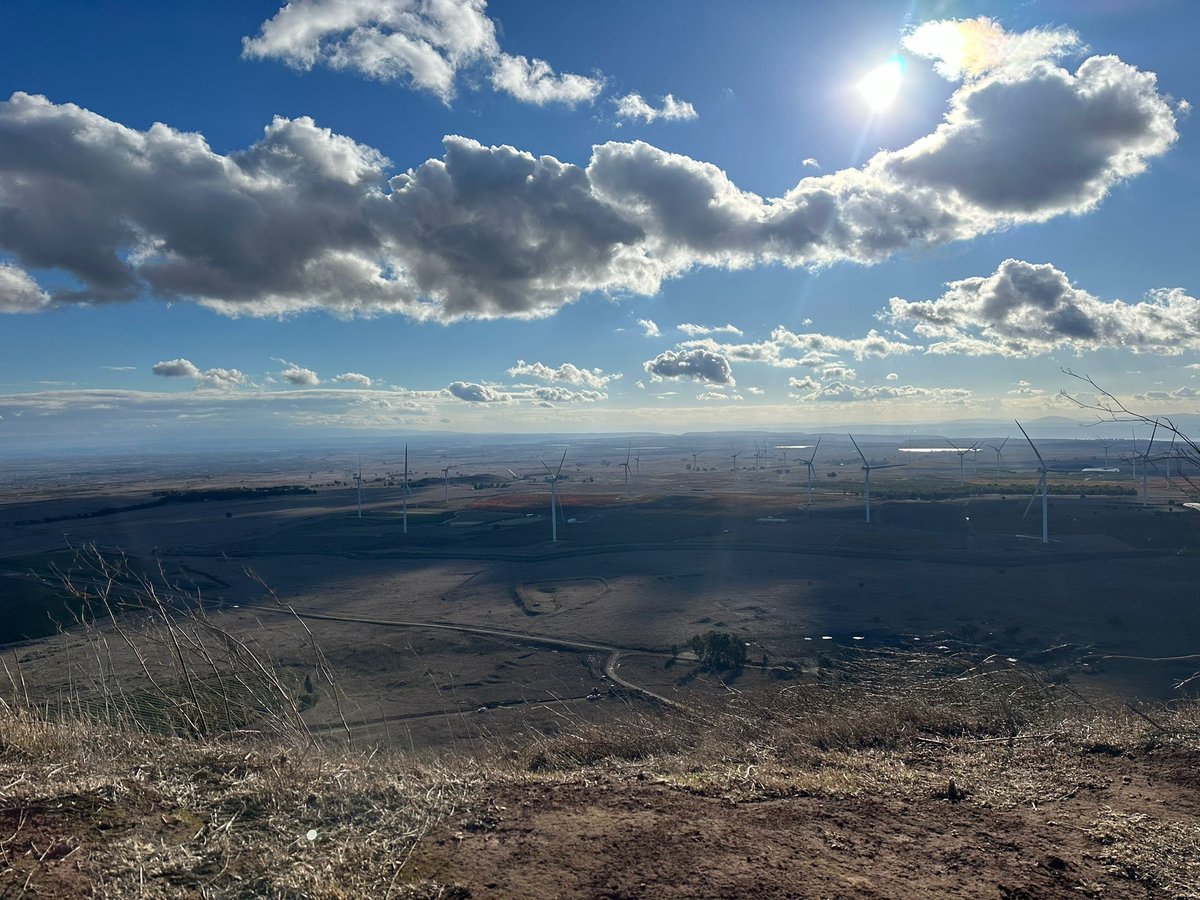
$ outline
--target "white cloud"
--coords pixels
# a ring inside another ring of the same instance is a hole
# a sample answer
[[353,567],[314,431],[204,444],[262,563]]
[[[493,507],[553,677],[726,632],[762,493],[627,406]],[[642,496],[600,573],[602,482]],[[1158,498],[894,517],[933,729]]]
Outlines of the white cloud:
[[116,372],[129,372],[136,371],[137,367],[133,366],[102,365],[98,368]]
[[842,381],[852,381],[857,379],[857,374],[855,369],[838,364],[833,364],[822,367],[820,374],[821,378]]
[[[0,232],[0,250],[28,269],[51,269],[70,276],[70,286],[46,290],[53,304],[144,297],[196,301],[227,315],[279,316],[316,308],[347,316],[399,312],[419,320],[546,316],[588,292],[652,295],[668,280],[701,266],[739,268],[770,264],[816,267],[842,262],[875,263],[890,256],[1092,209],[1119,183],[1140,173],[1177,139],[1174,111],[1153,76],[1110,56],[1092,56],[1071,72],[1052,61],[1064,44],[1014,35],[1001,67],[989,63],[955,89],[943,123],[905,148],[879,152],[860,168],[804,177],[781,197],[766,198],[738,188],[719,167],[637,142],[596,145],[587,166],[449,135],[443,156],[391,177],[383,154],[302,118],[273,120],[258,143],[227,155],[215,153],[201,136],[158,125],[135,131],[83,109],[18,92],[0,106],[0,203],[22,226]],[[400,67],[401,76],[439,91],[439,58],[457,72],[458,60],[493,52],[494,32],[480,2],[458,4],[396,0],[376,4],[297,0],[268,23],[246,52],[288,58],[301,67],[319,62],[357,66],[378,36],[387,48],[428,26],[433,55],[416,53]],[[376,72],[385,78],[393,58],[384,52]],[[1051,57],[1027,60],[1030,45]]]
[[648,337],[658,337],[662,335],[659,327],[653,320],[647,319],[639,319],[638,323],[644,330],[643,336]]
[[21,268],[7,263],[0,263],[0,312],[11,313],[30,313],[40,311],[52,303],[52,297],[37,285],[36,281]]
[[310,369],[297,365],[292,364],[285,367],[279,374],[282,379],[292,385],[310,387],[318,385],[320,380],[316,372]]
[[729,361],[723,356],[704,349],[666,350],[655,358],[644,363],[644,367],[654,380],[671,379],[689,377],[695,381],[709,384],[735,386],[735,381]]
[[[961,403],[971,397],[971,392],[963,389],[915,387],[911,385],[863,386],[838,382],[832,382],[815,387],[802,395],[793,395],[793,399],[811,402],[824,402],[847,403],[891,401],[918,401],[922,403]],[[799,383],[795,388],[802,388]]]
[[820,164],[818,160],[812,157],[807,157],[802,162],[802,167],[821,168]]
[[898,373],[890,372],[885,376],[885,380],[890,381],[898,381],[899,377]]
[[603,389],[611,382],[624,377],[621,373],[605,373],[600,368],[585,369],[568,362],[556,367],[552,367],[539,362],[529,363],[519,359],[515,366],[507,370],[507,374],[516,377],[530,377],[545,381],[555,381],[598,389]]
[[748,393],[754,396],[763,396],[766,392],[763,388],[759,387],[748,387],[744,389]]
[[935,71],[951,81],[976,79],[995,73],[1009,72],[1018,77],[1027,70],[1043,61],[1081,52],[1084,48],[1077,34],[1072,30],[1061,28],[1037,28],[1021,33],[1006,32],[994,19],[981,16],[970,20],[943,20],[926,22],[909,31],[902,40],[902,45],[913,54],[933,60]]
[[154,375],[167,378],[187,378],[193,380],[195,390],[208,390],[231,391],[247,385],[247,376],[237,369],[219,368],[211,368],[203,371],[187,358],[176,358],[155,363],[150,370]]
[[247,376],[237,369],[217,368],[211,368],[199,374],[196,385],[197,390],[216,390],[229,391],[243,387],[247,382]]
[[456,381],[447,386],[446,390],[453,396],[464,401],[476,403],[488,403],[503,402],[510,399],[507,395],[499,392],[490,386],[470,382]]
[[737,394],[727,394],[715,391],[707,391],[697,394],[697,400],[707,402],[719,402],[743,399]]
[[571,74],[556,74],[547,62],[501,52],[494,23],[486,14],[485,0],[293,0],[260,26],[258,36],[242,38],[244,58],[277,59],[299,70],[309,70],[318,64],[355,71],[374,80],[403,82],[417,89],[431,92],[447,103],[455,96],[459,73],[476,65],[488,70],[493,87],[531,104],[559,102],[570,104],[594,98],[603,85],[601,79]]
[[1133,395],[1135,401],[1142,402],[1177,402],[1182,401],[1193,403],[1200,399],[1200,390],[1185,386],[1169,390],[1155,390]]
[[561,103],[572,106],[581,102],[591,102],[603,88],[603,79],[575,74],[557,74],[546,61],[538,59],[530,60],[523,56],[502,54],[494,61],[490,81],[497,90],[503,91],[524,102],[540,105],[551,103]]
[[[532,388],[525,396],[534,398],[542,402],[563,403],[592,403],[607,399],[607,393],[600,391],[591,390],[575,391],[559,386],[538,386]],[[511,396],[515,398],[521,397],[514,392]]]
[[691,323],[681,323],[676,326],[677,330],[691,337],[695,337],[705,335],[723,333],[731,334],[737,336],[743,336],[743,331],[732,324],[728,324],[721,326],[704,326]]
[[614,100],[619,118],[627,120],[641,120],[646,123],[652,123],[657,120],[672,121],[686,121],[698,118],[697,112],[690,102],[678,100],[670,93],[663,97],[661,106],[656,108],[646,101],[640,94],[632,92]]
[[201,371],[196,365],[186,358],[177,358],[170,360],[157,362],[152,367],[153,374],[163,377],[185,377],[195,379],[201,377]]
[[1106,348],[1122,348],[1138,353],[1176,355],[1186,350],[1200,349],[1200,301],[1178,289],[1154,290],[1141,302],[1104,301],[1071,284],[1066,274],[1049,264],[1035,264],[1008,258],[991,275],[950,282],[941,297],[927,301],[909,301],[893,297],[883,318],[894,323],[915,322],[914,333],[932,342],[927,349],[928,353],[1025,357],[1066,349],[1076,352]]
[[331,380],[336,383],[345,383],[368,387],[372,386],[373,381],[369,376],[355,372],[346,372],[336,376]]
[[817,390],[821,387],[821,383],[808,375],[802,378],[788,377],[788,387],[793,390],[810,392]]

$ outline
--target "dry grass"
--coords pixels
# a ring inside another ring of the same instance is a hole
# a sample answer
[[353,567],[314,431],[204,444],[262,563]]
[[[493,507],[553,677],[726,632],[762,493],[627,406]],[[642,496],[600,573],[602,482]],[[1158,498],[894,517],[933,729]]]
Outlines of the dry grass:
[[[416,844],[447,817],[483,817],[492,795],[533,783],[589,784],[652,780],[669,788],[742,802],[784,797],[930,799],[1013,809],[1063,801],[1100,784],[1096,761],[1121,756],[1151,760],[1200,751],[1200,704],[1186,703],[1149,708],[1099,707],[1003,659],[982,660],[879,651],[825,659],[819,677],[780,684],[764,695],[730,693],[725,703],[681,712],[630,706],[616,721],[597,727],[564,717],[559,732],[483,748],[482,758],[431,760],[316,742],[302,723],[303,690],[257,648],[215,627],[197,598],[136,576],[101,557],[91,579],[73,586],[102,615],[84,626],[89,652],[70,675],[72,688],[56,702],[33,701],[20,669],[0,667],[0,896],[277,897],[455,896],[455,888],[424,880],[405,867]],[[1111,872],[1165,895],[1187,896],[1200,881],[1200,829],[1195,822],[1107,809],[1079,825]],[[311,671],[333,689],[314,641]],[[120,663],[112,643],[126,647]]]

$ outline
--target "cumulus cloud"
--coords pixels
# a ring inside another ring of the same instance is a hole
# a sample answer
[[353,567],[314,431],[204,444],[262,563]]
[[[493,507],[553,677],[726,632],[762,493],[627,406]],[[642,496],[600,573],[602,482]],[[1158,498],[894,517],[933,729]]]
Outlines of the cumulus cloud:
[[708,384],[734,386],[735,382],[729,361],[723,356],[705,349],[666,350],[654,358],[644,363],[644,367],[654,380],[673,379],[688,377],[695,381]]
[[603,88],[603,79],[568,73],[558,75],[546,61],[538,59],[529,60],[525,56],[502,54],[494,62],[490,80],[494,88],[507,93],[524,102],[539,105],[551,103],[561,103],[572,106],[581,102],[591,102]]
[[923,23],[909,31],[902,40],[902,45],[913,54],[933,60],[935,71],[950,81],[979,78],[1000,71],[1009,71],[1018,77],[1030,67],[1040,62],[1083,51],[1083,45],[1075,31],[1063,28],[1037,28],[1016,34],[1007,32],[994,20],[982,17],[966,20],[940,20]]
[[1124,348],[1134,352],[1176,355],[1186,350],[1200,349],[1200,301],[1178,289],[1154,290],[1141,302],[1104,301],[1071,284],[1066,274],[1052,265],[1006,259],[992,275],[974,277],[948,283],[946,291],[938,299],[914,302],[893,297],[883,317],[894,323],[914,323],[913,332],[931,342],[926,352],[938,354],[1033,356],[1065,348],[1076,352],[1105,348]]
[[15,313],[28,313],[40,311],[51,303],[51,296],[39,287],[33,278],[21,268],[7,263],[0,263],[0,312]]
[[1193,402],[1200,399],[1200,390],[1189,387],[1181,387],[1169,390],[1154,390],[1134,395],[1134,399],[1139,402],[1178,402],[1182,401]]
[[154,375],[166,378],[187,378],[192,379],[196,390],[216,390],[231,391],[242,387],[247,384],[247,376],[237,369],[223,368],[213,368],[202,370],[187,358],[176,358],[155,363],[150,370]]
[[858,360],[907,354],[921,348],[912,344],[890,338],[871,330],[862,338],[845,338],[812,332],[796,333],[781,325],[774,328],[767,340],[739,343],[724,343],[709,337],[683,341],[679,346],[686,349],[703,349],[732,359],[762,363],[779,368],[816,367],[837,364],[836,357],[841,354],[850,353]]
[[[194,300],[223,313],[276,316],[317,308],[348,316],[398,312],[420,320],[546,316],[588,292],[653,295],[666,280],[700,267],[803,266],[878,262],[899,251],[924,249],[1095,207],[1119,182],[1137,175],[1176,140],[1175,113],[1153,76],[1110,56],[1091,56],[1071,72],[1053,59],[1061,41],[1034,61],[1013,50],[1004,65],[983,67],[955,89],[945,118],[933,132],[900,149],[880,151],[861,167],[805,177],[781,197],[768,198],[740,189],[719,167],[637,141],[596,145],[586,166],[449,135],[442,156],[393,176],[382,153],[302,119],[275,119],[257,144],[224,156],[213,151],[202,137],[158,124],[139,132],[77,107],[18,92],[0,106],[0,250],[26,269],[57,269],[74,283],[46,290],[52,302],[126,300],[144,296]],[[449,8],[479,18],[484,5],[390,0],[382,5],[297,0],[265,25],[256,51],[306,64],[361,57],[349,36],[365,20],[433,21]],[[480,52],[495,36],[487,25],[451,53],[435,40],[421,78],[435,90],[439,61]],[[407,25],[388,24],[382,35],[408,34]],[[402,77],[417,79],[417,55]]]
[[748,387],[744,389],[748,393],[754,396],[763,396],[766,392],[763,388],[759,387]]
[[821,385],[820,382],[810,376],[806,376],[802,378],[788,377],[788,385],[791,390],[810,392],[819,389]]
[[646,101],[640,94],[632,92],[614,100],[618,117],[627,120],[640,120],[646,123],[652,123],[657,120],[670,121],[686,121],[698,118],[698,113],[690,102],[678,100],[669,93],[662,98],[661,106],[655,107]]
[[820,164],[818,160],[812,157],[807,157],[802,162],[802,167],[820,168]]
[[731,334],[737,336],[743,336],[742,330],[731,324],[727,324],[722,326],[704,326],[691,323],[681,323],[676,326],[677,330],[691,337],[713,334],[724,333]]
[[[964,389],[942,388],[927,388],[908,385],[887,385],[863,386],[838,382],[831,382],[811,388],[804,394],[793,395],[794,399],[811,402],[826,402],[849,403],[885,401],[918,401],[924,403],[961,403],[971,397],[971,392]],[[796,388],[803,387],[797,383]]]
[[456,381],[448,385],[446,389],[453,397],[464,401],[476,403],[491,403],[507,401],[509,397],[490,386],[470,382]]
[[196,389],[221,390],[233,390],[243,387],[247,382],[247,375],[236,369],[218,368],[207,369],[198,376],[196,384]]
[[360,373],[352,372],[346,372],[336,376],[331,380],[336,383],[342,383],[353,384],[365,387],[369,387],[373,384],[373,380],[368,376]]
[[661,336],[661,331],[659,327],[653,320],[647,319],[639,319],[638,323],[643,329],[643,336],[648,337],[657,337]]
[[286,364],[279,374],[282,379],[292,385],[308,387],[316,386],[320,383],[320,379],[315,371],[295,364]]
[[195,379],[201,377],[201,371],[196,365],[186,358],[177,358],[170,360],[157,362],[152,367],[153,374],[163,377],[186,377]]
[[575,391],[559,386],[536,386],[529,391],[529,395],[542,402],[561,403],[592,403],[607,399],[608,395],[601,391],[589,390]]
[[486,0],[377,0],[368,4],[354,0],[291,0],[261,26],[257,36],[242,38],[244,58],[277,59],[299,70],[309,70],[318,64],[355,71],[374,80],[403,82],[414,88],[431,92],[447,103],[455,96],[459,73],[476,65],[488,70],[492,87],[531,104],[558,102],[570,104],[593,99],[603,86],[602,79],[572,74],[556,74],[547,61],[502,53],[493,21],[486,15]]
[[852,381],[857,379],[857,372],[852,368],[838,364],[833,364],[822,367],[820,374],[821,378],[826,379],[831,379],[843,381]]
[[716,402],[742,400],[742,396],[736,393],[728,394],[716,391],[705,391],[697,394],[697,400],[705,402]]
[[885,380],[890,381],[898,381],[899,377],[898,373],[890,372],[885,376]]
[[585,369],[568,362],[556,367],[551,367],[540,362],[528,363],[523,360],[518,360],[515,366],[507,370],[508,375],[516,377],[530,377],[545,381],[555,381],[602,390],[611,382],[624,377],[621,373],[604,373],[601,368]]

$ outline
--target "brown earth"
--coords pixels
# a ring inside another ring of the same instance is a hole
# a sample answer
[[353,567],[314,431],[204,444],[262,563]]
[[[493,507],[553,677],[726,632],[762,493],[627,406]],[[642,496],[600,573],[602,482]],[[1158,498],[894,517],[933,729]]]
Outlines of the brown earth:
[[[498,790],[485,805],[443,825],[416,847],[407,875],[425,877],[474,898],[527,897],[710,897],[714,898],[967,897],[1026,898],[1089,897],[1200,897],[1200,884],[1184,884],[1158,870],[1152,843],[1143,842],[1158,830],[1190,837],[1191,846],[1200,850],[1198,752],[1125,756],[1090,754],[1059,796],[1014,806],[958,795],[959,789],[904,795],[827,796],[823,794],[741,799],[726,792],[694,789],[642,774],[563,782],[519,783]],[[936,766],[935,756],[916,764]]]

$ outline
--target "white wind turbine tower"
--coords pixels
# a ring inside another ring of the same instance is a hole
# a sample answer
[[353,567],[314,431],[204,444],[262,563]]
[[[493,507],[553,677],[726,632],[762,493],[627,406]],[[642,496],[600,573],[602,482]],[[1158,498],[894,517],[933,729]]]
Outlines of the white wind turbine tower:
[[1138,451],[1136,443],[1136,432],[1134,432],[1134,438],[1133,442],[1134,446],[1133,453],[1134,459],[1141,459],[1143,471],[1142,473],[1143,481],[1142,503],[1143,507],[1148,506],[1148,478],[1149,464],[1151,460],[1150,454],[1157,429],[1158,423],[1155,419],[1150,438],[1145,451]]
[[640,475],[640,446],[639,451],[634,457],[634,472],[635,476]]
[[455,468],[452,464],[442,469],[444,482],[444,503],[448,503],[448,475],[449,471]]
[[986,445],[996,453],[996,477],[998,478],[1000,474],[1000,468],[1002,460],[1002,449],[1010,438],[1012,436],[1007,436],[999,445],[986,444]]
[[696,471],[698,468],[698,456],[707,450],[697,450],[693,449],[691,453],[693,461],[693,471]]
[[814,463],[815,457],[818,451],[822,436],[819,436],[817,441],[813,448],[813,452],[808,459],[802,460],[807,468],[807,499],[806,508],[811,509],[812,500],[814,469]]
[[630,461],[632,452],[631,443],[627,448],[627,459],[620,465],[624,472],[624,483],[627,490],[628,488],[630,477]]
[[408,447],[406,443],[405,450],[402,491],[403,514],[402,521],[402,534],[408,534],[408,500],[412,493],[409,481]]
[[362,501],[362,477],[361,452],[358,459],[358,469],[355,478],[357,490],[357,516],[360,520],[363,516]]
[[977,452],[978,442],[971,444],[969,448],[960,448],[954,442],[947,438],[947,442],[953,447],[959,456],[960,464],[960,486],[965,485],[965,460],[966,454]]
[[1047,467],[1038,450],[1023,427],[1017,422],[1018,427],[1035,453],[1039,463],[1039,483],[1024,514],[1027,515],[1040,490],[1042,498],[1042,543],[1048,543],[1048,486],[1047,482],[1049,471],[1065,472],[1070,470],[1064,469],[1058,469],[1052,470]]
[[557,514],[562,511],[557,500],[557,486],[567,451],[565,450],[556,471],[551,471],[549,467],[543,461],[542,463],[549,476],[548,481],[551,487],[551,512],[552,542],[557,542]]
[[733,471],[736,476],[737,470],[737,461],[738,457],[744,453],[744,450],[736,450],[731,453],[732,467],[731,471]]
[[870,508],[870,474],[873,469],[880,469],[898,467],[902,467],[906,464],[895,464],[873,465],[869,463],[854,439],[852,435],[848,435],[852,442],[862,461],[862,469],[864,473],[864,485],[863,489],[865,508],[866,523],[870,523],[871,519]]

